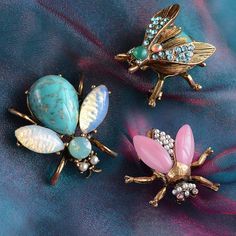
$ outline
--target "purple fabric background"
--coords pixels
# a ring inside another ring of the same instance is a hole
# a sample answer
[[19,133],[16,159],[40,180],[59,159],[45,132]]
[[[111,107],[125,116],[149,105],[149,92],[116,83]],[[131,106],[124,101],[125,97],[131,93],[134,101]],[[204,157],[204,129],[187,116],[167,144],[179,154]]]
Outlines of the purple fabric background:
[[[114,55],[125,51],[142,42],[145,27],[154,12],[175,2],[169,0],[163,1],[121,0],[88,1],[62,0],[50,1],[2,0],[0,4],[1,13],[0,18],[0,87],[1,91],[0,116],[1,120],[0,189],[0,235],[7,235],[184,235],[236,235],[236,174],[235,169],[236,159],[236,100],[235,53],[236,49],[235,34],[235,19],[236,5],[234,0],[221,1],[211,0],[205,1],[201,0],[175,1],[181,5],[181,11],[176,23],[197,40],[209,42],[217,46],[217,52],[208,62],[208,68],[194,68],[191,73],[196,80],[203,85],[203,90],[197,93],[192,91],[184,81],[178,78],[166,82],[163,101],[153,110],[148,107],[145,99],[146,93],[153,84],[155,76],[152,72],[138,73],[130,76],[127,72],[127,65],[114,61]],[[23,112],[27,112],[25,97],[24,93],[37,78],[47,74],[61,74],[77,87],[81,71],[86,75],[86,91],[93,84],[105,83],[112,92],[109,113],[98,135],[103,142],[120,153],[118,158],[112,159],[100,153],[102,173],[85,180],[73,166],[67,165],[57,186],[52,188],[48,183],[49,178],[59,161],[55,155],[39,155],[22,148],[16,148],[13,130],[28,123],[6,113],[7,107],[14,106]],[[210,159],[198,172],[223,185],[217,194],[200,187],[200,195],[195,199],[180,206],[174,203],[170,195],[163,200],[157,209],[150,207],[147,202],[156,194],[160,186],[157,182],[150,185],[125,185],[122,178],[126,174],[141,176],[148,172],[136,164],[134,152],[130,140],[135,133],[144,134],[150,127],[157,127],[175,136],[178,129],[183,123],[189,123],[194,131],[196,146],[196,156],[210,145],[215,151],[214,158]]]

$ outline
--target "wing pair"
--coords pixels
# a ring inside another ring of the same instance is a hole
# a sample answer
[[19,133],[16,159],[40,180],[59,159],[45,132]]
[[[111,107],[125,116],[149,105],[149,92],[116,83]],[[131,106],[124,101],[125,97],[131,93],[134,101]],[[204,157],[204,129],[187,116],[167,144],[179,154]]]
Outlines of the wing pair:
[[172,160],[171,156],[163,146],[158,142],[152,139],[145,136],[140,136],[140,135],[133,137],[133,141],[135,149],[140,159],[148,166],[154,170],[165,174],[169,172],[173,165],[175,161],[182,163],[186,165],[191,166],[194,154],[194,139],[191,127],[188,125],[183,125],[179,130],[176,136],[174,148],[175,152],[174,153],[174,160]]
[[[149,51],[153,52],[151,56],[150,55],[151,60],[155,62],[156,60],[165,64],[178,64],[183,66],[186,65],[186,70],[190,64],[192,66],[199,64],[203,62],[214,53],[215,47],[210,44],[206,43],[199,42],[195,42],[188,36],[183,32],[181,34],[181,28],[174,26],[174,21],[177,16],[179,12],[180,8],[178,4],[174,4],[160,11],[153,16],[150,23],[147,28],[144,38],[143,45],[147,47]],[[159,49],[155,52],[155,50],[160,43],[163,49],[162,51],[157,52]]]

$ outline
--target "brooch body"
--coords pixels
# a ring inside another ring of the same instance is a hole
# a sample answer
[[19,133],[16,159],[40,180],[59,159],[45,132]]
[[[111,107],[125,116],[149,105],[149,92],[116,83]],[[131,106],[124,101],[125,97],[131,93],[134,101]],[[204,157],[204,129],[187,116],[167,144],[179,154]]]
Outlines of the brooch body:
[[158,78],[157,82],[153,89],[150,91],[149,104],[152,108],[156,106],[156,100],[161,100],[163,94],[162,89],[166,78],[178,75],[188,82],[189,86],[196,91],[200,90],[202,86],[196,83],[187,71],[198,65],[202,67],[206,66],[205,60],[213,54],[216,48],[213,45],[206,43],[194,41],[191,37],[184,33],[181,28],[174,25],[174,21],[178,14],[180,8],[178,4],[175,4],[164,9],[156,13],[151,19],[146,31],[142,45],[133,48],[126,53],[119,54],[115,56],[115,59],[128,62],[130,66],[128,70],[131,74],[139,69],[144,70],[150,68],[157,74]]
[[138,156],[145,164],[153,170],[152,176],[146,177],[137,177],[125,176],[125,183],[137,183],[141,184],[146,183],[150,183],[158,179],[162,180],[164,186],[150,202],[150,204],[157,208],[159,202],[165,195],[168,188],[172,187],[172,193],[175,197],[178,203],[181,203],[191,196],[196,196],[199,190],[197,189],[196,182],[215,191],[218,191],[220,185],[212,182],[201,176],[195,176],[191,175],[191,170],[204,164],[205,161],[208,156],[213,153],[213,150],[209,147],[206,151],[202,153],[197,161],[193,161],[194,151],[194,138],[190,125],[184,125],[179,130],[175,140],[168,135],[156,129],[153,129],[148,132],[148,137],[144,136],[135,136],[133,139],[134,146]]
[[97,128],[102,122],[106,116],[109,104],[109,92],[106,86],[102,85],[97,87],[93,86],[91,92],[82,100],[83,86],[83,80],[80,81],[78,91],[65,79],[61,76],[57,75],[48,75],[37,80],[26,93],[27,95],[27,104],[31,115],[23,114],[13,108],[8,109],[11,113],[25,119],[33,124],[18,128],[15,132],[18,144],[23,146],[36,153],[47,154],[56,153],[62,157],[59,165],[51,179],[51,184],[56,184],[62,170],[68,161],[74,163],[81,173],[88,172],[88,177],[93,172],[101,172],[101,169],[95,168],[99,161],[97,154],[92,149],[92,144],[101,150],[112,156],[118,155],[92,136],[97,132]]

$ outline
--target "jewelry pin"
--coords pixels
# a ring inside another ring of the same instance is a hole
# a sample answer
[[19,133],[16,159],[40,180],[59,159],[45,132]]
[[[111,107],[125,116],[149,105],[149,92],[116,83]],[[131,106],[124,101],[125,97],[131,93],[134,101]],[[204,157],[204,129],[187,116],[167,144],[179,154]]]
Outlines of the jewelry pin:
[[[104,120],[108,111],[109,101],[109,91],[105,85],[94,86],[89,94],[83,99],[83,91],[84,83],[82,78],[79,84],[78,91],[64,78],[60,75],[47,75],[37,80],[27,92],[27,104],[31,115],[23,114],[13,108],[9,108],[9,112],[26,120],[32,124],[18,128],[14,133],[17,139],[18,145],[21,145],[34,152],[43,154],[58,153],[61,157],[61,161],[51,179],[51,184],[55,185],[63,169],[67,162],[72,162],[78,168],[81,173],[87,172],[89,177],[93,172],[97,173],[102,171],[96,167],[99,161],[97,154],[92,149],[92,145],[111,156],[115,157],[118,154],[107,147],[94,137],[97,128]],[[79,130],[79,135],[75,134],[77,129]]]
[[126,61],[130,66],[128,70],[131,74],[140,69],[144,71],[150,68],[156,73],[158,78],[155,86],[150,91],[151,95],[150,95],[148,104],[152,107],[156,107],[156,100],[161,100],[163,94],[162,90],[165,80],[170,77],[179,76],[186,80],[192,89],[199,91],[202,87],[201,85],[196,83],[188,72],[191,69],[196,66],[205,67],[206,65],[205,61],[215,52],[215,47],[208,43],[194,41],[191,37],[184,33],[181,28],[175,25],[174,21],[178,14],[180,9],[179,4],[174,4],[158,12],[152,17],[150,22],[147,27],[142,45],[132,48],[126,53],[119,54],[115,56],[115,59],[119,61]]
[[139,158],[149,167],[153,170],[153,175],[146,177],[137,177],[125,176],[125,183],[135,183],[144,184],[152,182],[159,179],[163,181],[163,187],[149,203],[155,207],[157,207],[161,199],[163,199],[168,189],[173,188],[172,193],[175,197],[178,203],[184,202],[187,198],[196,196],[199,191],[196,184],[198,183],[214,191],[218,191],[220,184],[214,183],[207,179],[201,176],[195,176],[191,175],[192,169],[203,165],[209,155],[213,153],[211,146],[202,153],[197,161],[193,161],[194,149],[194,139],[191,127],[188,125],[184,125],[179,130],[175,140],[165,133],[155,129],[148,131],[147,136],[134,136],[133,141],[135,149]]

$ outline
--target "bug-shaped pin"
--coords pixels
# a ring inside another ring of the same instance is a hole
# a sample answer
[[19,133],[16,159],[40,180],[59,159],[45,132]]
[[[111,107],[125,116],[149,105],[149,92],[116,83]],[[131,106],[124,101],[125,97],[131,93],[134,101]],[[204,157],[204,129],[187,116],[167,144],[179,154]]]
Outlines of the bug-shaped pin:
[[156,106],[156,99],[161,100],[163,94],[162,89],[166,78],[178,75],[187,81],[191,87],[196,91],[200,90],[202,86],[196,83],[187,71],[197,65],[202,67],[206,67],[205,60],[215,52],[215,47],[208,43],[198,42],[195,41],[181,30],[181,28],[174,25],[174,21],[178,14],[180,8],[178,4],[174,4],[158,12],[151,18],[151,22],[147,27],[143,42],[140,46],[133,48],[126,53],[116,55],[115,58],[120,61],[127,61],[130,66],[128,70],[131,74],[139,69],[144,70],[151,68],[158,76],[158,81],[152,90],[150,90],[149,104],[152,108]]
[[[109,102],[109,92],[106,86],[102,85],[97,87],[93,86],[91,91],[82,102],[83,84],[82,78],[79,85],[78,91],[65,79],[59,75],[49,75],[40,78],[33,84],[27,94],[27,103],[31,116],[23,114],[12,108],[8,109],[11,113],[27,120],[33,124],[19,128],[14,132],[19,144],[35,152],[45,154],[55,153],[60,154],[62,158],[51,180],[51,184],[55,185],[67,161],[74,163],[81,173],[88,172],[90,177],[92,172],[101,172],[101,169],[97,169],[96,165],[99,161],[96,153],[92,149],[92,143],[101,150],[112,156],[118,155],[93,137],[93,133],[96,133],[96,129],[102,122],[107,114]],[[78,136],[75,134],[79,122],[80,132]]]
[[155,207],[157,207],[159,202],[165,195],[168,187],[173,186],[172,194],[175,196],[178,203],[185,201],[185,199],[191,196],[195,196],[199,193],[196,187],[196,182],[215,191],[218,191],[220,184],[213,183],[202,176],[191,176],[191,169],[203,165],[206,159],[213,151],[210,147],[203,153],[200,156],[198,160],[193,162],[194,148],[194,138],[190,125],[183,125],[178,132],[175,141],[168,135],[156,129],[150,130],[148,133],[148,137],[144,136],[134,136],[133,140],[134,146],[139,158],[148,166],[153,170],[153,175],[149,177],[137,177],[125,176],[125,183],[137,183],[141,184],[146,183],[150,183],[157,179],[161,179],[164,185],[154,198],[149,203]]

